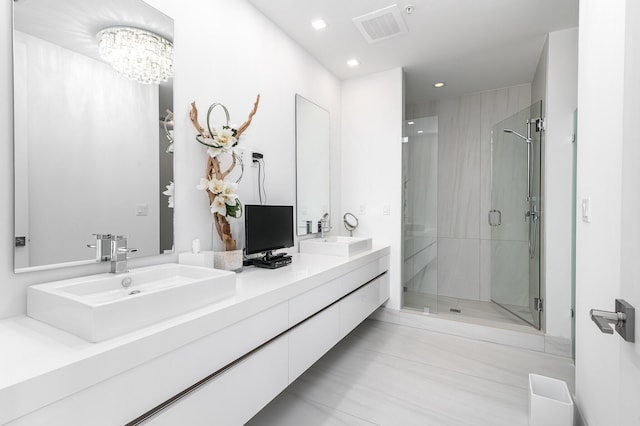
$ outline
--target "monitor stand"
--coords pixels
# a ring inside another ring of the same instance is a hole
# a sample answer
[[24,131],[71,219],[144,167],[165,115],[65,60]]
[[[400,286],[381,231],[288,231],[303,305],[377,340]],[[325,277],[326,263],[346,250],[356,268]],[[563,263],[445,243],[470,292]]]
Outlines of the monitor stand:
[[273,254],[272,251],[266,251],[263,257],[257,258],[252,260],[252,264],[257,267],[261,268],[274,269],[282,267],[291,264],[292,260],[291,256],[286,253]]

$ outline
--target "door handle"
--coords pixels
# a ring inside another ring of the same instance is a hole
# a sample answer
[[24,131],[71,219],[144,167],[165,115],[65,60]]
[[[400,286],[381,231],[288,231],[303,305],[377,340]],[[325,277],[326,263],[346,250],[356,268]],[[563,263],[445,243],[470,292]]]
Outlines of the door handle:
[[613,334],[613,330],[610,325],[615,323],[615,329],[622,337],[626,342],[635,342],[634,330],[635,326],[635,308],[627,302],[621,299],[615,299],[615,312],[605,311],[593,309],[590,310],[590,316],[602,333],[609,334]]

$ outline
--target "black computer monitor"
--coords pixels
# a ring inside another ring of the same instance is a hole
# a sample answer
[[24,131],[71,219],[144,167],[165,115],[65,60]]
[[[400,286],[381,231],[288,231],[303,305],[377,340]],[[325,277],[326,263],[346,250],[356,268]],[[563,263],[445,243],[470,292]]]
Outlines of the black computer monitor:
[[245,253],[248,255],[258,253],[265,253],[265,257],[269,257],[272,251],[283,248],[292,247],[294,243],[293,226],[294,222],[293,215],[293,206],[257,205],[244,205],[245,227]]

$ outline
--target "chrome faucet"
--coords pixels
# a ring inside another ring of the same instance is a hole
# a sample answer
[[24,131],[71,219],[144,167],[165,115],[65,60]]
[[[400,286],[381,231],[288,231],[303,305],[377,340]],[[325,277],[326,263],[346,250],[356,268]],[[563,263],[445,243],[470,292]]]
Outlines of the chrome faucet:
[[320,238],[325,238],[325,231],[326,231],[331,228],[326,227],[329,219],[329,214],[325,213],[319,222],[320,234]]
[[137,249],[127,247],[127,237],[122,235],[115,235],[111,240],[111,259],[110,257],[111,265],[110,272],[118,274],[128,272],[127,267],[127,254],[132,252],[136,252]]
[[86,245],[90,248],[96,248],[96,260],[100,262],[107,261],[111,261],[110,270],[111,273],[122,273],[127,272],[127,254],[138,250],[136,248],[127,248],[127,237],[122,235],[104,234],[94,234],[96,238],[96,245]]
[[110,260],[112,234],[93,234],[96,239],[96,243],[91,245],[88,244],[87,247],[96,249],[96,261],[99,262],[106,261]]

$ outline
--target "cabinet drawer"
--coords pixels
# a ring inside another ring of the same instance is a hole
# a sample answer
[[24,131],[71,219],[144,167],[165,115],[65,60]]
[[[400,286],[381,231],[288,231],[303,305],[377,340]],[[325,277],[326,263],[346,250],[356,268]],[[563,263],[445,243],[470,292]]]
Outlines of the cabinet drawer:
[[285,335],[273,341],[209,382],[150,419],[145,424],[154,426],[195,425],[240,425],[245,423],[266,405],[276,395],[288,386],[288,347],[287,336]]
[[289,382],[291,383],[321,357],[332,347],[338,342],[339,324],[339,304],[335,304],[304,322],[300,324],[289,332],[289,357],[290,361],[289,372]]
[[292,326],[305,319],[376,277],[389,269],[389,256],[385,256],[375,261],[367,264],[355,270],[337,278],[323,285],[291,299],[289,302],[289,326]]
[[384,302],[388,297],[389,285],[388,274],[384,274],[345,298],[339,302],[340,316],[340,331],[339,338],[341,339],[345,336],[364,320]]

